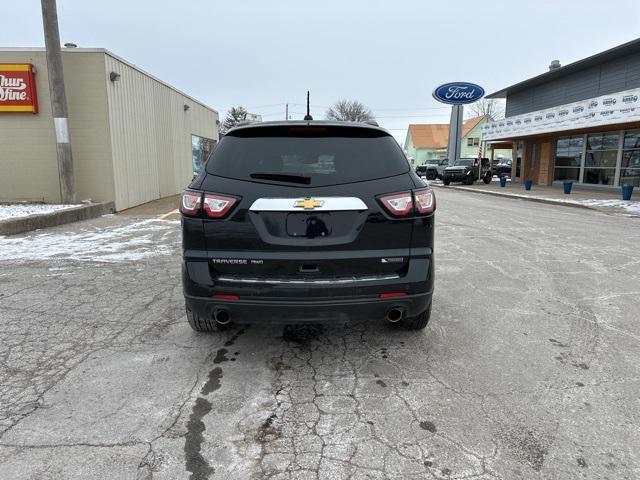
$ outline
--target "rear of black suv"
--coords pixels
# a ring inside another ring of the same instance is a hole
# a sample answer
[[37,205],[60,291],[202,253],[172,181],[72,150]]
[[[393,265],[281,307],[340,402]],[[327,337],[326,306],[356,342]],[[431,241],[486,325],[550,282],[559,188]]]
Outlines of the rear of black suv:
[[383,129],[365,124],[317,122],[283,122],[257,124],[236,128],[225,135],[207,162],[204,170],[184,192],[181,202],[183,237],[183,285],[189,323],[196,331],[210,331],[232,322],[241,323],[275,322],[288,323],[342,322],[356,319],[385,320],[414,329],[424,328],[429,320],[434,279],[433,250],[435,198],[433,192],[411,169],[396,141]]

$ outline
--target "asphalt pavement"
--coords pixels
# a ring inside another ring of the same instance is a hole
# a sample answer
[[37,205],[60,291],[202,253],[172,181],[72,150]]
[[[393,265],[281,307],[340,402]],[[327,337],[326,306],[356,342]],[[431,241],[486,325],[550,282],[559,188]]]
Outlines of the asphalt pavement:
[[392,328],[378,318],[345,326],[238,326],[218,335],[191,332],[185,319],[180,282],[180,231],[172,203],[165,211],[143,210],[137,215],[113,215],[0,240],[0,479],[385,479],[640,479],[640,218],[439,189],[436,234],[436,286],[431,322],[425,331],[409,332]]

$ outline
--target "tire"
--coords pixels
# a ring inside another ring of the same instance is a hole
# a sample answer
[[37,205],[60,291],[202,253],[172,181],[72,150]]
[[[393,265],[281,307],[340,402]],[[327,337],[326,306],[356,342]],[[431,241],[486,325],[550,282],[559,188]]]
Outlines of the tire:
[[463,183],[466,185],[474,185],[472,184],[476,181],[475,180],[472,175],[471,175],[467,177]]
[[492,179],[492,176],[490,172],[483,177],[483,182],[486,184],[490,184]]
[[435,175],[433,171],[427,171],[426,175],[426,179],[429,180],[435,180],[436,178],[436,173]]
[[406,330],[421,330],[425,328],[429,322],[430,318],[431,310],[431,302],[426,310],[420,314],[416,316],[412,317],[408,317],[403,320],[402,324]]
[[446,179],[444,179],[442,180],[443,184],[443,185],[448,186],[450,184],[450,180]]
[[194,331],[199,332],[214,332],[222,330],[224,328],[218,325],[213,319],[209,319],[201,317],[187,307],[186,308],[186,313],[188,322],[190,326]]

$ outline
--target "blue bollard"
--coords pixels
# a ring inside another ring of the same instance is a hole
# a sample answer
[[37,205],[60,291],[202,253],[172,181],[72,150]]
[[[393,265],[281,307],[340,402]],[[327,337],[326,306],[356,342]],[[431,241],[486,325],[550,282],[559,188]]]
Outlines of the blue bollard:
[[529,191],[532,188],[533,182],[532,180],[525,180],[524,184],[525,188],[525,190]]
[[565,181],[564,183],[563,181],[564,194],[568,194],[567,195],[571,193],[573,181]]
[[621,187],[622,191],[622,199],[626,201],[631,200],[631,197],[633,192],[634,186],[632,185],[624,185]]
[[505,178],[507,177],[501,176],[499,180],[500,182],[500,187],[504,188],[505,186],[506,188],[507,179]]

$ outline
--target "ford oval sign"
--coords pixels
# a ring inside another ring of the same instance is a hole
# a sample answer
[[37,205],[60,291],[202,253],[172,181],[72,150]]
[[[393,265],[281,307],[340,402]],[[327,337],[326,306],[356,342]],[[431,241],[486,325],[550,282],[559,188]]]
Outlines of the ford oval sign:
[[433,97],[440,102],[455,105],[467,104],[475,102],[483,97],[485,93],[484,89],[476,84],[465,82],[451,82],[437,87],[433,92]]

